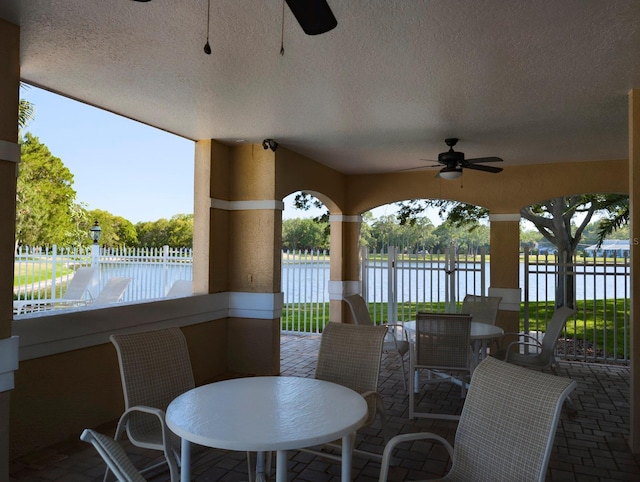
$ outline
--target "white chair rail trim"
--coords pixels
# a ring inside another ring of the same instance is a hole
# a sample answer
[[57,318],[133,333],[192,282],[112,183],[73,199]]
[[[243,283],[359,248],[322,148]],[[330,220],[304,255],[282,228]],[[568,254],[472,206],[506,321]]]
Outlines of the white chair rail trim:
[[284,293],[252,293],[224,292],[179,298],[163,299],[145,303],[120,303],[100,309],[83,308],[64,310],[57,310],[56,314],[44,316],[42,311],[38,316],[22,317],[12,322],[12,332],[19,337],[19,360],[27,360],[108,343],[110,334],[155,329],[173,326],[186,326],[233,317],[271,320],[280,318],[282,312]]
[[522,216],[518,213],[514,213],[516,214],[490,214],[489,217],[490,222],[495,222],[520,221],[521,217]]
[[0,392],[8,391],[14,389],[14,371],[18,369],[19,361],[19,339],[16,335],[11,337],[0,339]]
[[333,215],[329,215],[329,221],[332,222],[341,222],[348,223],[346,222],[355,223],[361,223],[362,221],[362,216],[358,215],[346,215],[337,214]]
[[1,140],[0,141],[0,159],[12,162],[19,163],[21,156],[21,152],[20,145],[17,143]]
[[211,208],[229,211],[246,210],[284,210],[284,202],[277,200],[260,200],[238,201],[230,201],[212,198],[211,201]]
[[284,293],[257,293],[235,292],[229,292],[228,304],[230,317],[261,319],[275,319],[281,316],[283,307]]

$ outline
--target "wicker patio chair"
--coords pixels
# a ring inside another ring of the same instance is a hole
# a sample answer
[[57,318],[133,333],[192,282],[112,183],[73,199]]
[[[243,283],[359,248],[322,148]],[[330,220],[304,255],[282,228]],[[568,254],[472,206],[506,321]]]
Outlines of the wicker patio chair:
[[[401,363],[403,386],[406,392],[407,388],[407,376],[404,357],[409,353],[410,345],[407,333],[404,329],[402,324],[396,323],[385,323],[388,329],[382,349],[383,353],[395,353],[399,358]],[[353,317],[356,324],[363,325],[373,325],[368,309],[367,303],[362,296],[358,294],[345,296],[344,300],[350,308]]]
[[482,361],[475,370],[456,432],[454,446],[441,436],[431,433],[402,434],[391,439],[384,449],[379,482],[387,481],[390,461],[394,450],[401,442],[437,441],[443,444],[448,451],[452,464],[450,470],[442,480],[464,482],[481,480],[531,482],[544,482],[563,402],[576,385],[576,381],[520,367],[489,357]]
[[461,310],[461,314],[468,314],[472,316],[472,321],[495,325],[496,320],[499,307],[502,297],[488,296],[483,296],[468,294],[464,298]]
[[[518,336],[518,341],[513,341],[493,355],[499,359],[511,363],[527,367],[541,370],[549,368],[557,375],[555,353],[558,340],[568,318],[575,315],[576,311],[572,308],[564,306],[556,309],[548,323],[541,343],[536,337],[525,333],[505,333],[503,337]],[[520,350],[514,352],[514,348],[528,346],[532,351],[532,353],[521,353]]]
[[[323,329],[319,350],[315,374],[315,378],[345,386],[361,394],[367,402],[368,408],[368,417],[363,427],[372,425],[378,415],[381,421],[383,434],[386,440],[386,417],[382,399],[377,390],[382,352],[382,346],[387,330],[386,326],[368,326],[330,322]],[[327,452],[310,449],[301,450],[339,461],[341,457]],[[381,455],[355,449],[353,454],[368,457],[381,457]],[[335,443],[326,445],[336,447]]]
[[142,475],[141,475],[118,442],[107,436],[90,429],[85,429],[80,436],[80,439],[93,445],[106,464],[108,468],[116,477],[119,482],[146,482]]
[[448,414],[440,414],[432,412],[421,412],[415,409],[416,382],[420,382],[420,371],[425,369],[429,371],[430,377],[424,384],[440,383],[444,379],[458,383],[461,387],[461,397],[465,396],[467,382],[466,375],[471,376],[473,355],[470,342],[471,315],[417,312],[416,320],[415,342],[412,346],[412,352],[410,358],[410,371],[414,376],[410,377],[409,400],[409,419],[419,417],[452,420],[458,420],[460,416]]

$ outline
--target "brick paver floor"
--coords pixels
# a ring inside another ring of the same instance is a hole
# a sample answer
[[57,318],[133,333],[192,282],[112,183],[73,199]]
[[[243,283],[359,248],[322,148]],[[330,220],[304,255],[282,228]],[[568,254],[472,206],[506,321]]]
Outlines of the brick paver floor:
[[[564,409],[556,436],[546,481],[563,482],[640,481],[640,457],[632,455],[628,447],[629,421],[629,367],[571,362],[560,362],[559,374],[576,380],[579,386],[571,397],[575,412]],[[74,438],[11,462],[11,480],[35,482],[67,481],[72,482],[97,482],[103,480],[104,466],[92,446]],[[408,398],[403,388],[399,360],[393,355],[384,355],[382,362],[379,390],[384,400],[390,434],[424,431],[436,432],[453,442],[457,423],[423,419],[408,420]],[[443,475],[448,470],[448,456],[441,446],[424,443],[418,443],[397,452],[395,465],[390,472],[389,481],[430,479]],[[193,481],[248,481],[246,454],[215,450],[208,450],[193,462]],[[281,365],[282,375],[313,377],[320,336],[282,335]],[[332,482],[341,480],[339,463],[304,453],[292,452],[289,458],[290,481]],[[417,402],[426,405],[441,404],[437,409],[461,410],[460,388],[444,381],[436,392],[430,391]],[[377,481],[379,472],[378,461],[355,457],[353,463],[353,479],[358,482]],[[384,438],[378,422],[358,436],[359,448],[381,453],[384,445]],[[157,452],[142,450],[125,443],[125,448],[136,463],[145,464],[160,457]],[[168,472],[160,471],[147,477],[154,482],[168,481]],[[115,423],[95,428],[112,435]]]

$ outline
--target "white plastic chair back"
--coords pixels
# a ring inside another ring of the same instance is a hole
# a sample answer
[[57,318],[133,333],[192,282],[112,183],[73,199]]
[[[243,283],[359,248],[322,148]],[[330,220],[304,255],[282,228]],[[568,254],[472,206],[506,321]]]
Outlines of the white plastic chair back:
[[471,295],[469,294],[465,296],[461,310],[461,314],[471,314],[473,322],[478,322],[495,325],[500,303],[503,297]]

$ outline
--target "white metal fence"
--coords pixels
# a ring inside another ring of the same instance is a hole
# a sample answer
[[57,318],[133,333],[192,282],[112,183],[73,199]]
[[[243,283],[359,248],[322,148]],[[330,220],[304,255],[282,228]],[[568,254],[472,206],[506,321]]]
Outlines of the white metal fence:
[[[630,264],[628,258],[608,258],[588,259],[566,265],[557,265],[553,256],[529,256],[528,250],[520,263],[520,286],[522,290],[521,328],[527,331],[543,333],[554,311],[559,275],[569,274],[571,296],[578,310],[577,316],[567,322],[564,332],[558,344],[558,356],[567,359],[600,362],[628,363],[630,338]],[[489,264],[484,253],[474,257],[458,254],[452,249],[443,254],[409,253],[391,246],[386,252],[362,251],[362,294],[372,307],[372,318],[376,324],[392,319],[402,322],[413,319],[417,310],[450,312],[457,309],[465,294],[488,294]],[[282,317],[284,331],[319,332],[328,320],[328,303],[329,255],[325,252],[283,253],[283,286],[285,305]]]
[[23,300],[37,300],[62,297],[66,286],[77,267],[94,265],[99,266],[99,278],[95,293],[90,293],[94,298],[104,286],[110,277],[131,277],[132,281],[123,295],[122,301],[140,301],[164,297],[173,282],[183,279],[191,280],[193,256],[192,249],[158,248],[100,248],[99,253],[90,248],[59,248],[55,245],[50,248],[36,248],[20,247],[15,254],[15,271],[17,280],[14,285],[14,297]]
[[[568,322],[558,346],[559,357],[589,361],[628,362],[630,338],[630,259],[617,257],[593,259],[559,266],[550,255],[531,257],[526,251],[520,266],[520,283],[523,293],[523,308],[521,315],[524,330],[543,332],[555,308],[557,282],[561,274],[569,273],[569,289],[579,311],[575,318]],[[466,293],[487,294],[490,267],[484,253],[474,257],[457,254],[453,248],[444,254],[412,253],[391,246],[386,252],[362,251],[362,293],[372,306],[373,318],[377,324],[392,319],[401,322],[414,319],[416,310],[455,311]],[[16,299],[60,298],[75,267],[97,263],[100,267],[99,291],[110,277],[125,276],[134,278],[124,295],[123,301],[139,301],[162,298],[175,280],[192,279],[192,251],[188,249],[101,249],[98,260],[90,249],[58,249],[54,246],[50,249],[35,249],[21,248],[16,254],[17,281],[14,288]],[[282,251],[282,288],[284,295],[282,326],[284,331],[320,333],[329,318],[329,285],[330,257],[327,251]]]

